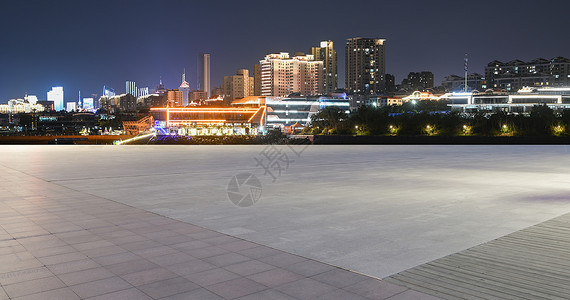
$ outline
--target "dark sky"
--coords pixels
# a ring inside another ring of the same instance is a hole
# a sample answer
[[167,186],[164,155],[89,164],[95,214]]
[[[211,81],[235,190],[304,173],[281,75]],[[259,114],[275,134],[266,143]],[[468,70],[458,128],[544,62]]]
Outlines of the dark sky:
[[395,74],[397,83],[410,72],[427,70],[434,72],[437,84],[448,74],[462,74],[464,52],[470,54],[470,71],[482,73],[484,65],[495,59],[508,61],[516,58],[526,60],[542,57],[570,56],[570,1],[482,0],[477,1],[445,0],[395,0],[262,1],[102,0],[36,0],[1,0],[0,9],[0,104],[29,92],[44,100],[51,86],[63,85],[66,101],[76,101],[78,89],[85,96],[95,93],[100,95],[103,84],[113,87],[119,93],[125,92],[125,80],[135,80],[138,86],[156,87],[161,76],[167,88],[178,88],[184,67],[192,88],[196,88],[196,57],[199,52],[211,53],[212,85],[219,85],[224,75],[233,75],[238,68],[250,68],[267,53],[282,51],[293,52],[307,52],[321,40],[332,39],[339,54],[339,86],[344,87],[344,46],[347,38],[360,36],[387,38],[387,72]]

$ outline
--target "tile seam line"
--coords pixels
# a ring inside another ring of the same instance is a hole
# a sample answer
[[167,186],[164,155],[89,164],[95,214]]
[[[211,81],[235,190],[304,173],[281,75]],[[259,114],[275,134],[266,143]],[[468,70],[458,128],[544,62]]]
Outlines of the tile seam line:
[[234,238],[239,240],[244,241],[255,244],[255,245],[265,247],[282,252],[287,254],[296,256],[301,257],[307,260],[314,261],[320,263],[339,269],[347,271],[352,273],[357,274],[370,278],[378,280],[383,281],[381,278],[358,272],[353,270],[347,269],[328,263],[309,258],[301,255],[290,253],[286,251],[278,249],[265,245],[264,245],[238,237],[214,230],[201,226],[183,221],[175,219],[171,217],[165,216],[155,212],[149,211],[139,208],[104,197],[92,194],[88,192],[80,191],[67,186],[61,185],[55,182],[51,182],[44,179],[13,168],[2,165],[2,166],[11,170],[25,175],[47,183],[56,185],[65,189],[73,191],[82,194],[93,196],[93,197],[105,200],[131,208],[137,210],[146,212],[151,214],[169,219],[178,222],[183,223],[194,226],[220,234]]

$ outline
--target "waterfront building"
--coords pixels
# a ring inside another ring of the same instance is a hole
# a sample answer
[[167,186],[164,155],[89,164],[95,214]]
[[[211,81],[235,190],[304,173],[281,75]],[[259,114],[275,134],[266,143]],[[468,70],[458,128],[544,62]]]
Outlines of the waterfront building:
[[332,94],[337,90],[338,86],[338,76],[337,57],[337,53],[334,49],[332,41],[328,40],[329,41],[323,41],[320,43],[320,47],[311,47],[311,55],[313,55],[315,60],[322,61],[323,63],[323,87],[322,92],[325,94]]
[[59,111],[64,110],[64,92],[63,87],[59,86],[60,87],[52,87],[52,88],[47,94],[47,100],[49,101],[53,101],[55,111]]
[[201,53],[198,57],[198,80],[197,89],[205,92],[208,99],[211,95],[210,76],[210,54]]
[[[465,78],[457,75],[450,75],[445,77],[442,84],[443,89],[448,92],[456,92],[465,91]],[[476,73],[472,73],[467,76],[467,91],[471,91],[475,90],[480,91],[487,89],[485,78],[480,74]]]
[[346,69],[346,75],[345,84],[348,94],[354,94],[371,95],[384,93],[385,89],[385,73],[386,67],[385,63],[386,57],[385,48],[386,40],[374,38],[352,38],[347,40],[346,47]]
[[317,95],[322,94],[323,88],[323,61],[315,61],[313,55],[297,55],[291,58],[287,52],[282,52],[273,54],[266,55],[264,59],[260,61],[261,75],[261,96],[268,96],[285,97],[291,94],[297,93],[303,96]]
[[503,89],[507,91],[515,91],[527,86],[531,87],[570,86],[570,59],[562,57],[557,57],[549,60],[538,58],[528,62],[517,60],[510,61],[506,63],[496,60],[489,63],[485,69],[485,77],[488,82],[488,88],[499,89]]
[[126,86],[125,93],[134,96],[135,98],[138,96],[138,92],[136,84],[136,82],[132,81],[126,81]]
[[246,69],[237,70],[237,75],[229,76],[224,76],[223,83],[223,97],[225,102],[230,103],[234,100],[254,95],[254,78],[249,76],[249,71]]

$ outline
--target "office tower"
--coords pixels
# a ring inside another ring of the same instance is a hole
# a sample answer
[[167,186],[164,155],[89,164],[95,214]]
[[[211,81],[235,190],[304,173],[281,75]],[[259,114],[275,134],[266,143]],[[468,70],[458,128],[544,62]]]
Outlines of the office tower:
[[323,93],[328,94],[334,93],[338,87],[338,77],[337,58],[337,54],[333,47],[333,42],[329,40],[330,41],[323,41],[320,43],[320,47],[311,47],[311,53],[314,57],[315,60],[323,61]]
[[64,106],[64,94],[63,87],[52,87],[52,88],[47,94],[47,100],[49,101],[53,101],[54,105],[54,110],[56,111],[60,111],[65,109]]
[[206,92],[207,97],[209,98],[211,94],[210,85],[210,54],[202,54],[204,53],[198,55],[198,84],[197,89]]
[[524,87],[562,86],[566,86],[570,85],[570,59],[562,57],[557,57],[549,60],[542,58],[538,58],[528,62],[518,60],[514,60],[505,63],[497,60],[490,62],[485,69],[485,79],[487,82],[487,87],[500,89],[504,89],[508,91],[516,91]]
[[83,109],[90,111],[94,110],[94,98],[83,98]]
[[256,96],[261,96],[261,71],[260,64],[254,64],[254,71],[253,69],[254,75],[254,91],[253,95]]
[[138,94],[137,92],[138,97],[143,97],[149,95],[149,88],[147,87],[143,87],[145,88],[138,88]]
[[166,102],[168,107],[178,107],[183,106],[183,99],[182,92],[176,89],[172,90],[167,90],[165,94],[166,96]]
[[322,94],[323,84],[323,61],[315,61],[313,55],[306,55],[289,57],[289,53],[282,52],[278,54],[270,54],[265,56],[265,59],[260,61],[261,71],[261,96],[268,96],[285,97],[293,93],[298,93],[305,96]]
[[249,71],[246,69],[237,70],[237,75],[229,76],[224,76],[223,83],[223,87],[224,101],[231,103],[231,101],[253,95],[254,78],[249,76]]
[[348,93],[352,94],[369,95],[380,94],[384,92],[385,82],[385,39],[369,38],[352,38],[347,40],[346,49],[346,88]]
[[426,71],[421,72],[410,72],[407,78],[402,81],[402,88],[410,92],[417,91],[424,91],[434,87],[434,76],[432,72]]
[[182,100],[183,106],[187,106],[188,104],[189,95],[190,89],[189,83],[186,81],[186,77],[185,68],[182,77],[182,82],[179,88],[179,89],[182,93]]
[[109,98],[114,97],[116,94],[114,89],[110,87],[104,85],[103,89],[103,93],[102,96]]
[[65,110],[68,112],[72,112],[77,110],[77,103],[75,102],[68,102],[66,105],[67,109]]
[[133,95],[131,96],[137,97],[138,93],[136,85],[136,82],[132,81],[126,81],[126,89],[125,93],[128,94]]

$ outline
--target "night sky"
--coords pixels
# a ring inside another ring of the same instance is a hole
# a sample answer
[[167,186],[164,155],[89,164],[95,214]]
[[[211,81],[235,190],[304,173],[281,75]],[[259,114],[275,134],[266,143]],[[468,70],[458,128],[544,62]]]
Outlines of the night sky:
[[539,57],[550,58],[558,56],[570,57],[570,1],[482,0],[477,1],[439,0],[361,1],[357,0],[299,1],[252,1],[112,0],[29,1],[25,0],[2,0],[0,6],[0,104],[12,98],[22,98],[27,91],[44,101],[51,86],[63,85],[66,101],[76,101],[78,89],[84,98],[94,93],[100,95],[104,84],[113,87],[119,93],[124,93],[126,80],[135,80],[139,87],[155,88],[161,76],[167,88],[178,88],[184,67],[192,89],[196,87],[196,59],[199,52],[211,53],[211,85],[220,85],[224,75],[233,75],[238,68],[252,69],[254,64],[271,52],[306,52],[322,40],[332,40],[339,55],[339,86],[344,88],[344,48],[346,39],[354,36],[387,38],[387,72],[395,75],[398,84],[410,71],[433,71],[438,84],[448,74],[462,74],[464,52],[470,55],[470,72],[483,72],[484,65],[495,59],[507,61],[514,59],[530,60]]

